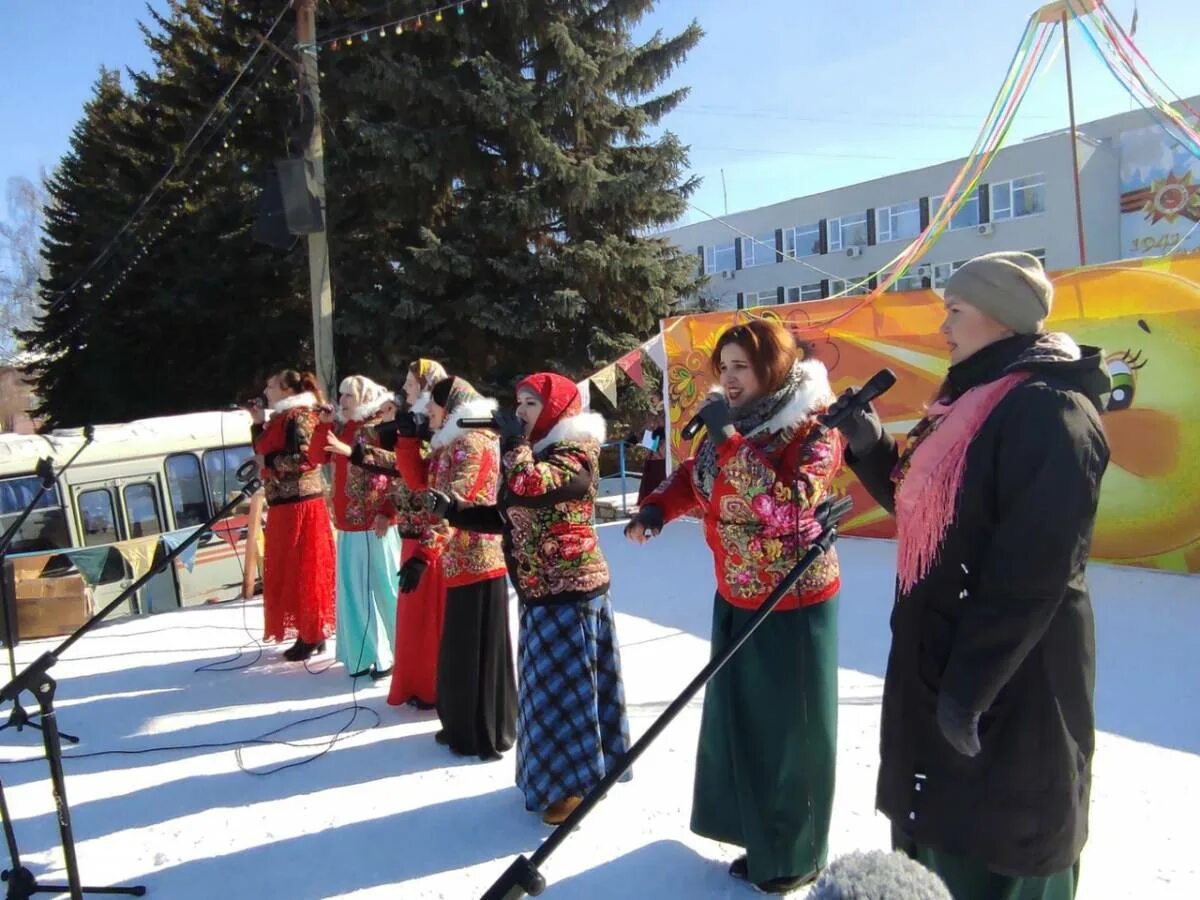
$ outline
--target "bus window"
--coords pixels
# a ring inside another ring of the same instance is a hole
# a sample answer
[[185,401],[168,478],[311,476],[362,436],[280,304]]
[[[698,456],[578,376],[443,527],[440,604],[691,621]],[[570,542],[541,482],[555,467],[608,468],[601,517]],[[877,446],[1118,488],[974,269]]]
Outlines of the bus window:
[[203,524],[208,520],[205,490],[201,474],[199,461],[193,454],[180,454],[167,458],[166,465],[168,487],[175,519],[175,528],[181,528]]
[[[248,445],[221,449],[209,450],[204,453],[204,466],[206,471],[211,514],[214,514],[230,501],[241,490],[241,485],[236,476],[237,469],[247,460],[253,456],[253,450]],[[233,511],[237,513],[244,513],[245,509]]]
[[147,483],[128,485],[124,491],[126,510],[129,522],[131,538],[147,537],[160,534],[162,530],[161,526],[157,499],[154,485]]
[[[62,508],[57,486],[53,486],[44,494],[15,537],[9,552],[19,553],[70,548],[71,544],[66,517]],[[0,534],[6,531],[36,494],[40,486],[40,479],[32,476],[0,480]]]
[[107,489],[87,490],[78,495],[78,505],[83,531],[83,546],[93,546],[114,543],[119,540],[112,497]]

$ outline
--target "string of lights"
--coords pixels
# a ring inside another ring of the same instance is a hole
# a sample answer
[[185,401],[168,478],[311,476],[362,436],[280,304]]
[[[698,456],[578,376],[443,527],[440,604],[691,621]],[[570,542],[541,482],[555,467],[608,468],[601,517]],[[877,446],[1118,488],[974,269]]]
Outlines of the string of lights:
[[317,40],[316,45],[334,51],[369,45],[374,37],[378,40],[385,40],[390,37],[400,36],[406,32],[419,32],[429,24],[441,24],[447,15],[465,16],[469,6],[476,6],[481,10],[488,10],[490,0],[463,0],[463,2],[454,2],[427,9],[422,12],[366,27],[358,28],[354,30],[341,30],[335,35]]

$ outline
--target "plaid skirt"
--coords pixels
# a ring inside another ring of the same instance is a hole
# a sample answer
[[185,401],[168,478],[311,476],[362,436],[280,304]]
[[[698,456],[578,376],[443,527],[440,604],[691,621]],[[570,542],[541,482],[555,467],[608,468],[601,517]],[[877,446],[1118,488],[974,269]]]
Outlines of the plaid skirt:
[[527,810],[542,811],[567,796],[584,796],[628,750],[630,744],[619,651],[610,599],[607,594],[587,602],[522,608],[520,613],[518,658],[517,785],[523,793]]

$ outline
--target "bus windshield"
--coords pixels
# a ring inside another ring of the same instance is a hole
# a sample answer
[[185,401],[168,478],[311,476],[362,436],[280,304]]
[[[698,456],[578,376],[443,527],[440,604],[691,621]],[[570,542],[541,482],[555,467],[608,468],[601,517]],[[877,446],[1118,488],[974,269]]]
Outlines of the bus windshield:
[[[70,537],[57,485],[43,494],[29,517],[23,524],[9,549],[13,553],[32,552],[71,548]],[[7,530],[37,493],[40,487],[40,481],[35,475],[0,480],[0,533]]]

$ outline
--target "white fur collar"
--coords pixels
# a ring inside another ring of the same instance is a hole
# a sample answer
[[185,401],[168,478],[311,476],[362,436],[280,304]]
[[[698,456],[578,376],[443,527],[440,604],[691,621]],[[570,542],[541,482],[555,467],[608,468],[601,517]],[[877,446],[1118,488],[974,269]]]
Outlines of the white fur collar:
[[390,394],[385,394],[373,402],[360,405],[355,408],[352,413],[352,420],[360,422],[365,422],[377,415],[384,405],[390,402],[394,402],[394,395]]
[[287,397],[275,404],[272,408],[274,413],[281,414],[290,410],[302,407],[312,407],[317,405],[317,401],[315,395],[310,392],[305,392]]
[[606,422],[600,414],[593,412],[583,412],[560,420],[546,436],[533,445],[533,451],[537,453],[554,444],[565,441],[587,442],[592,440],[603,445],[606,434]]
[[482,397],[475,400],[461,404],[455,409],[447,414],[446,419],[441,429],[433,435],[430,443],[432,448],[439,448],[447,446],[467,433],[468,429],[461,428],[458,424],[458,418],[486,418],[492,416],[498,406],[497,400]]
[[826,407],[834,402],[834,396],[825,366],[817,360],[806,360],[797,364],[803,376],[798,388],[783,408],[751,433],[774,433],[803,422],[816,410]]
[[428,407],[431,397],[430,392],[423,392],[419,397],[412,405],[411,412],[418,415],[428,415]]

